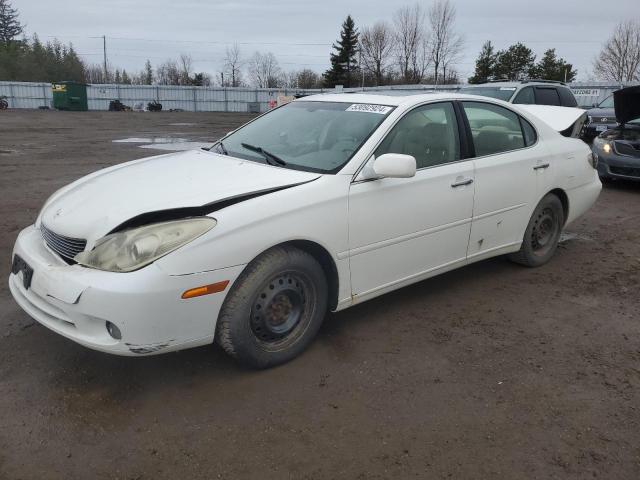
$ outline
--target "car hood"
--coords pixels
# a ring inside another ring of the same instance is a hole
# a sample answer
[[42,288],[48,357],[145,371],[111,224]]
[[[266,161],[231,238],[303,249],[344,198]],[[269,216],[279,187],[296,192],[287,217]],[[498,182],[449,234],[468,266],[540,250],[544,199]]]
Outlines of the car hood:
[[147,223],[168,217],[160,215],[148,216],[153,212],[173,212],[184,217],[196,214],[205,214],[246,198],[317,179],[319,174],[292,170],[253,162],[200,150],[195,150],[143,159],[116,166],[83,178],[64,188],[49,200],[43,209],[40,220],[47,228],[58,234],[70,237],[87,239],[89,247],[98,239],[135,218],[148,218]]
[[623,124],[636,119],[640,118],[640,85],[619,89],[613,93],[614,99],[615,114],[619,123]]

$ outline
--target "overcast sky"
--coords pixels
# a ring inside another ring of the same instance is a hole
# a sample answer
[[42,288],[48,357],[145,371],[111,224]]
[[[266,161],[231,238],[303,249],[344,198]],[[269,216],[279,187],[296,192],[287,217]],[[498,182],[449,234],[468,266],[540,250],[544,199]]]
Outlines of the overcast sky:
[[[107,35],[107,54],[111,65],[133,71],[140,70],[148,57],[154,65],[185,52],[193,57],[195,70],[216,74],[220,70],[226,44],[238,43],[244,55],[248,56],[256,50],[274,52],[284,70],[308,68],[321,72],[327,68],[331,43],[337,39],[341,23],[348,13],[354,17],[357,26],[369,25],[379,20],[391,20],[396,8],[415,2],[396,0],[329,0],[309,2],[289,0],[244,0],[232,1],[210,0],[135,0],[83,0],[75,2],[61,2],[37,0],[13,0],[13,6],[18,9],[29,34],[38,33],[43,41],[56,37],[65,42],[72,42],[83,58],[91,63],[100,63],[102,59],[102,38],[92,38]],[[638,13],[638,0],[617,0],[614,9],[599,0],[538,0],[534,1],[452,0],[457,9],[457,30],[466,37],[464,53],[457,67],[463,79],[473,73],[474,61],[484,41],[491,40],[499,50],[521,40],[539,56],[548,48],[557,48],[557,53],[578,68],[578,80],[590,80],[592,60],[617,23]],[[422,1],[422,5],[427,9],[431,1]]]

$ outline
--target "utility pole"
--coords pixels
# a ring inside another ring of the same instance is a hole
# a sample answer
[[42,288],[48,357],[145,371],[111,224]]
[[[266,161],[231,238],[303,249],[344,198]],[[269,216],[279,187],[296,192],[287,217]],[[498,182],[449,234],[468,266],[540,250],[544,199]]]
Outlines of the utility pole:
[[104,82],[108,84],[108,74],[107,63],[106,42],[106,37],[107,36],[103,35],[103,50],[104,70]]
[[364,91],[364,88],[365,74],[362,62],[362,47],[363,46],[359,45],[359,64],[361,71],[361,90]]

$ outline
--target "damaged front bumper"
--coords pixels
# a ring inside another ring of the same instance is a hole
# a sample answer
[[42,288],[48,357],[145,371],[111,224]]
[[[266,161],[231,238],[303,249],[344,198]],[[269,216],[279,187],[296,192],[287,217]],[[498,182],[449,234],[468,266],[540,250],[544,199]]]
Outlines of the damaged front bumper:
[[[181,298],[183,292],[196,287],[228,280],[231,286],[243,269],[243,265],[186,275],[169,275],[154,264],[134,272],[126,273],[105,272],[65,263],[46,246],[38,229],[32,226],[20,232],[12,254],[19,256],[32,270],[30,282],[25,282],[23,270],[10,274],[9,287],[16,302],[35,320],[52,330],[87,347],[104,352],[122,355],[151,355],[208,344],[213,341],[217,317],[227,291],[185,300]],[[106,328],[109,321],[120,331],[121,339],[114,338]]]

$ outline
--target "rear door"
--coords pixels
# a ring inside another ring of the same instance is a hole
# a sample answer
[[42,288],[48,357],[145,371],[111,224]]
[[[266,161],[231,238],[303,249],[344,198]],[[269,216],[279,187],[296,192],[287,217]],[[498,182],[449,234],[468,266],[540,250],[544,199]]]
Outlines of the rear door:
[[417,173],[413,178],[385,178],[356,182],[351,185],[349,197],[349,235],[352,290],[355,299],[361,300],[427,277],[444,268],[451,268],[465,262],[473,207],[474,178],[473,161],[464,155],[460,143],[460,131],[454,106],[452,102],[438,102],[416,107],[398,121],[374,152],[376,157],[386,153],[408,154],[416,157]]
[[473,217],[468,252],[469,259],[484,258],[492,255],[500,250],[520,243],[532,209],[537,197],[537,172],[544,172],[549,166],[546,151],[543,145],[536,142],[535,131],[531,125],[511,110],[494,104],[479,102],[461,102],[469,124],[475,152],[475,195]]

